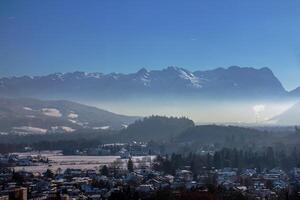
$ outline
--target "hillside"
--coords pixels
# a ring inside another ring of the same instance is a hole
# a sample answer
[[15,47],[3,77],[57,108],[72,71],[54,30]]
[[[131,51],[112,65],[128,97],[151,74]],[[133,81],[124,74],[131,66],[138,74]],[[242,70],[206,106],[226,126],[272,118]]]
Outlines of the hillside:
[[300,102],[298,102],[289,109],[281,114],[271,119],[270,122],[272,122],[279,125],[290,125],[288,126],[300,125]]
[[77,130],[88,129],[98,130],[99,129],[120,129],[125,127],[129,124],[134,122],[139,117],[131,117],[117,114],[96,108],[77,103],[62,100],[56,101],[48,101],[24,98],[18,99],[0,98],[0,130],[2,134],[9,133],[14,133],[25,134],[30,133],[43,134],[47,132],[73,132]]

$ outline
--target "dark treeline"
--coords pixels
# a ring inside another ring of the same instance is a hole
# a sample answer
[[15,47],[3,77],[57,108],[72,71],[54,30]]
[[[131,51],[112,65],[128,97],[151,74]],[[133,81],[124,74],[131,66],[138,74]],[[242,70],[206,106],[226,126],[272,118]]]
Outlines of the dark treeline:
[[4,153],[17,152],[24,151],[25,147],[30,147],[35,150],[61,150],[67,154],[72,154],[75,150],[79,149],[90,148],[96,147],[101,144],[115,141],[116,132],[112,131],[104,131],[102,132],[85,132],[71,133],[65,134],[67,133],[62,133],[39,135],[4,135],[0,136],[0,153]]
[[92,140],[109,140],[114,139],[113,136],[119,133],[118,131],[110,130],[80,130],[75,132],[69,133],[56,133],[36,134],[32,134],[20,135],[16,134],[0,135],[0,143],[7,143],[12,144],[27,143],[29,144],[38,142],[43,141],[56,141],[79,140],[83,139]]
[[241,150],[226,148],[216,151],[213,155],[209,154],[201,155],[193,153],[190,153],[186,155],[172,153],[174,154],[163,156],[158,156],[154,165],[155,170],[166,172],[164,173],[174,174],[177,169],[182,169],[187,166],[191,167],[192,172],[196,174],[200,173],[204,169],[216,168],[218,169],[227,167],[238,168],[255,168],[259,170],[266,169],[271,169],[277,167],[279,167],[286,170],[290,170],[294,167],[300,167],[300,150],[296,148],[291,152],[287,152],[283,151],[276,152],[272,147],[268,147],[261,151],[245,150]]
[[197,126],[189,128],[182,132],[175,140],[182,143],[187,142],[191,144],[201,145],[206,144],[219,144],[225,147],[233,147],[237,148],[252,147],[267,146],[269,145],[278,139],[278,135],[276,135],[270,132],[257,130],[256,129],[241,127],[231,126],[205,125]]
[[70,140],[66,141],[62,140],[56,141],[41,141],[33,143],[28,144],[28,143],[8,144],[0,144],[0,153],[21,152],[27,147],[31,147],[32,149],[40,151],[45,150],[61,150],[66,154],[73,154],[76,149],[82,149],[87,148],[96,147],[99,145],[99,141],[82,139],[83,140]]

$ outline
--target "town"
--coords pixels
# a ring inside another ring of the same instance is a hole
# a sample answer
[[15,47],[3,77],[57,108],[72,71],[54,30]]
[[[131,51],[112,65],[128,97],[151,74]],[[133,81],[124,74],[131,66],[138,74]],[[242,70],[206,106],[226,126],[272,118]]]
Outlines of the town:
[[[0,174],[0,200],[15,199],[85,199],[203,199],[225,199],[236,200],[251,199],[266,199],[270,200],[281,199],[300,199],[300,168],[283,169],[279,167],[261,168],[233,167],[229,164],[218,165],[217,159],[219,152],[208,151],[198,155],[189,155],[185,157],[181,154],[163,155],[153,155],[147,158],[147,144],[133,142],[129,144],[106,144],[99,147],[103,155],[109,156],[113,153],[119,156],[114,161],[105,164],[95,163],[100,166],[83,168],[76,165],[63,168],[57,167],[55,171],[51,169],[52,162],[51,158],[41,154],[32,156],[23,156],[16,154],[5,154],[0,156],[1,169]],[[35,165],[45,166],[42,171],[26,170]],[[77,152],[82,157],[88,157],[86,152]],[[136,159],[137,155],[145,155],[144,159]],[[202,163],[198,159],[208,160]]]

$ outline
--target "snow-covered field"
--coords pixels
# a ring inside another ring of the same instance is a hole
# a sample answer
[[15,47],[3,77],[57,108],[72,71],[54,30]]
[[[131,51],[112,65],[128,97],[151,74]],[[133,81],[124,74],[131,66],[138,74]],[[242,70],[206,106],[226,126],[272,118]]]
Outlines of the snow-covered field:
[[[31,172],[44,172],[48,169],[55,171],[60,168],[63,171],[68,168],[73,169],[95,169],[97,170],[104,165],[109,165],[113,163],[113,162],[118,163],[121,167],[126,167],[127,159],[122,159],[118,156],[66,156],[62,155],[59,151],[48,151],[46,152],[40,152],[40,155],[45,156],[49,159],[49,164],[45,164],[41,163],[37,165],[33,166],[22,166],[14,167],[14,170],[18,171],[23,170]],[[150,163],[150,159],[153,160],[155,156],[136,156],[132,158],[132,159],[135,164],[138,164],[142,162],[148,164]],[[19,156],[24,157],[34,155],[38,155],[38,152],[30,152],[28,153],[15,153],[19,155]]]

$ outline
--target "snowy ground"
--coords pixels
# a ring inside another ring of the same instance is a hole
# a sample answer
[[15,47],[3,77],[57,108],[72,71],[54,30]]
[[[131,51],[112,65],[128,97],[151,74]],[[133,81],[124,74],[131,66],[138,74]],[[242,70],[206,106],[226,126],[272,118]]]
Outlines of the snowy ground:
[[[113,162],[118,163],[121,167],[126,167],[127,159],[122,159],[118,156],[66,156],[62,155],[59,151],[49,151],[45,152],[40,152],[41,155],[49,158],[49,164],[45,164],[41,163],[37,165],[33,166],[22,166],[14,167],[15,171],[25,170],[31,172],[44,172],[48,169],[55,171],[60,168],[63,171],[68,168],[73,169],[94,169],[98,170],[104,165],[109,165],[113,163]],[[155,159],[155,156],[134,156],[132,159],[135,164],[137,165],[141,163],[149,165],[151,160]],[[30,152],[28,153],[15,153],[21,156],[38,155],[38,152]]]

